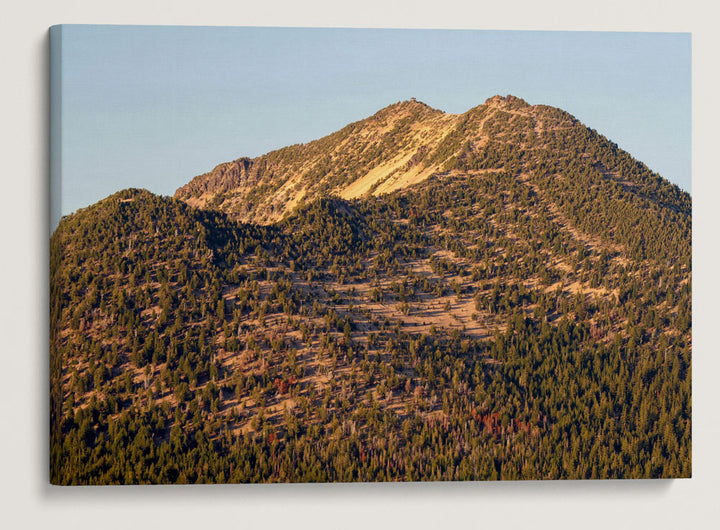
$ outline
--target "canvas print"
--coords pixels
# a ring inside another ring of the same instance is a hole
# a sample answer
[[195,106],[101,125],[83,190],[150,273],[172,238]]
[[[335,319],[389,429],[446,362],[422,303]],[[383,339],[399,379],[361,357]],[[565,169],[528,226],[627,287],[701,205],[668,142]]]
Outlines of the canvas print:
[[63,25],[51,28],[50,482],[60,485],[682,478],[691,476],[691,319],[690,34]]

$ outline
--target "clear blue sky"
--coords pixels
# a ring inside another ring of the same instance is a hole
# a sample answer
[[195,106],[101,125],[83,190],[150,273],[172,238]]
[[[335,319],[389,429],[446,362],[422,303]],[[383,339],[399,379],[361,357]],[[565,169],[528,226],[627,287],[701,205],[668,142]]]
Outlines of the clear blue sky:
[[370,115],[389,104],[414,97],[434,107],[452,113],[464,112],[496,94],[513,94],[533,104],[546,104],[563,108],[687,191],[691,191],[691,34],[683,33],[521,32],[421,30],[242,28],[147,26],[70,26],[62,28],[62,214],[67,214],[127,187],[140,187],[166,195],[219,163],[245,156],[256,156],[285,145],[313,140]]

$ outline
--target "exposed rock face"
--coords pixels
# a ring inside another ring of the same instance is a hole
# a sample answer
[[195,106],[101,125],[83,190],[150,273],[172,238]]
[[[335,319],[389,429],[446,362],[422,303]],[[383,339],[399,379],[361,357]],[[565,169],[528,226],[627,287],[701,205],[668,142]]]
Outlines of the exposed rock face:
[[339,131],[311,143],[290,146],[253,159],[243,158],[219,165],[210,172],[199,176],[178,190],[174,196],[198,207],[218,209],[230,213],[239,220],[266,223],[275,222],[294,210],[300,203],[309,202],[322,194],[333,194],[349,199],[369,194],[380,195],[415,184],[445,170],[448,163],[470,145],[476,149],[486,144],[491,136],[500,136],[501,131],[490,127],[495,119],[507,113],[528,118],[531,128],[544,123],[543,116],[548,111],[542,107],[532,107],[519,98],[495,96],[482,105],[462,114],[448,114],[432,108],[417,100],[405,101],[388,106],[367,119],[351,124]]

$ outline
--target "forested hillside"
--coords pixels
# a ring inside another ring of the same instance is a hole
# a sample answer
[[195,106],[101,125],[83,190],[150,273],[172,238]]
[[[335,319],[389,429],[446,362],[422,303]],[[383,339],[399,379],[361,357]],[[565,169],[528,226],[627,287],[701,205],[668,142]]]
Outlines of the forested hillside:
[[[462,115],[447,115],[414,101],[397,104],[320,141],[219,167],[166,199],[141,190],[125,190],[64,219],[51,238],[51,481],[58,484],[532,479],[688,477],[691,472],[691,205],[687,195],[563,111],[498,96]],[[275,194],[292,180],[303,199]],[[328,170],[313,165],[325,158]]]

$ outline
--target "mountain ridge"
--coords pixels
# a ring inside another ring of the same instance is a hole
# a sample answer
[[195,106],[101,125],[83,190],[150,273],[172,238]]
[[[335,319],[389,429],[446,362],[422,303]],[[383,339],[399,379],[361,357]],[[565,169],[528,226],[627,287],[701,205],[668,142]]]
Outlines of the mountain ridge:
[[[594,162],[605,178],[613,179],[621,164],[627,165],[632,157],[563,110],[544,105],[531,105],[516,96],[496,96],[462,114],[449,114],[413,99],[389,105],[367,118],[350,124],[320,139],[279,149],[252,159],[246,157],[218,165],[211,171],[196,177],[176,191],[174,196],[195,206],[223,210],[240,221],[268,224],[282,219],[300,204],[326,194],[336,195],[346,199],[390,193],[416,184],[433,175],[446,174],[450,171],[476,169],[491,171],[509,170],[517,174],[539,171],[530,157],[550,141],[558,147],[558,136],[572,134],[577,141],[585,141],[583,157],[592,157],[591,151],[609,147],[618,153],[610,159]],[[672,197],[675,205],[680,201],[686,211],[690,201],[668,183],[658,185],[656,176],[654,186],[661,189],[662,195]],[[525,160],[508,161],[507,151],[500,148],[507,145],[526,156]],[[637,182],[619,179],[628,190]]]

